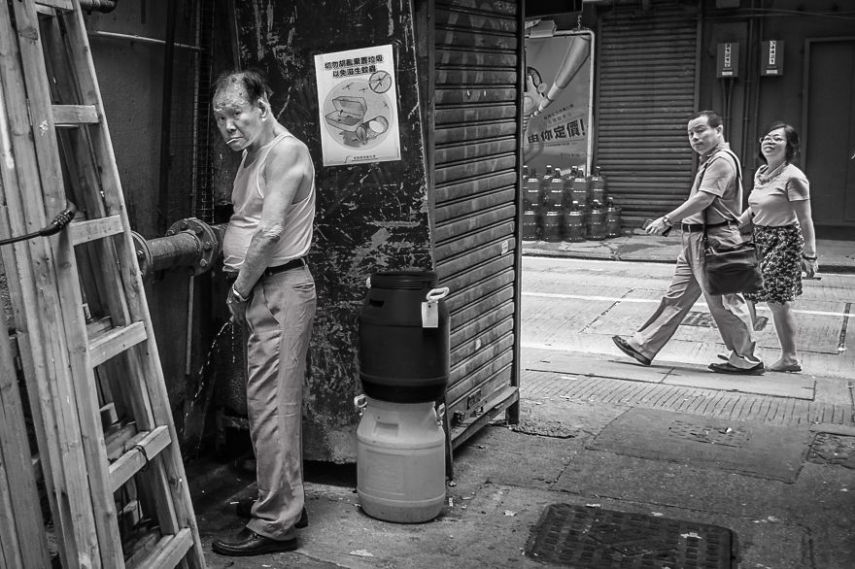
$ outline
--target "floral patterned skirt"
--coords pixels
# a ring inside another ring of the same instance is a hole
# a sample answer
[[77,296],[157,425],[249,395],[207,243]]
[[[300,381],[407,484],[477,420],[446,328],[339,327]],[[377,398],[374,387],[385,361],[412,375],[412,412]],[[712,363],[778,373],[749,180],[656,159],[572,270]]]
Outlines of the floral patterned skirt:
[[782,303],[792,301],[802,293],[802,268],[801,257],[804,246],[804,239],[798,224],[783,226],[754,226],[753,234],[764,282],[762,288],[758,292],[744,294],[745,298],[754,302],[775,302]]

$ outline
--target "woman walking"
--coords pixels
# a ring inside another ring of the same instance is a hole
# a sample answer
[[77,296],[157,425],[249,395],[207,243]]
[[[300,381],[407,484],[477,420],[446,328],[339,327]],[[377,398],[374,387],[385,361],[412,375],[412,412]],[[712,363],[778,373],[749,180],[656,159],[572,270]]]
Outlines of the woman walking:
[[749,208],[744,211],[740,219],[742,225],[752,224],[764,282],[760,291],[744,294],[751,303],[766,302],[770,309],[781,348],[781,357],[766,368],[770,371],[800,372],[802,368],[797,353],[795,319],[792,310],[792,303],[802,292],[802,271],[811,279],[817,271],[816,239],[811,214],[809,183],[804,173],[791,162],[798,151],[798,134],[790,124],[779,122],[772,125],[760,141],[760,154],[766,165],[760,167],[755,176],[753,189],[748,198]]

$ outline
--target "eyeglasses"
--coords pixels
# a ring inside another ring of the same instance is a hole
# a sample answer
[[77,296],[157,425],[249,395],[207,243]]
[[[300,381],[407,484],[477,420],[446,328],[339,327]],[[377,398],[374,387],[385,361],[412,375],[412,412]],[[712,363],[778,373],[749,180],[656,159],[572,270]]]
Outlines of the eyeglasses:
[[758,142],[763,143],[769,141],[776,143],[786,142],[786,138],[779,135],[771,136],[767,135],[760,138]]

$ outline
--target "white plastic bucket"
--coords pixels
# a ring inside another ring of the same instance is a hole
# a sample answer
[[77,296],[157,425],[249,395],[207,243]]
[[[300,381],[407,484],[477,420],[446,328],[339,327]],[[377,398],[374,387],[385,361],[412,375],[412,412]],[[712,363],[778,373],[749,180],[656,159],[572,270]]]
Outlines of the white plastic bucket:
[[362,395],[355,398],[355,404],[361,411],[362,417],[357,430],[357,490],[363,511],[370,516],[382,520],[401,523],[416,523],[428,521],[440,515],[446,499],[445,482],[445,437],[441,422],[432,402],[418,403],[397,403],[378,400]]

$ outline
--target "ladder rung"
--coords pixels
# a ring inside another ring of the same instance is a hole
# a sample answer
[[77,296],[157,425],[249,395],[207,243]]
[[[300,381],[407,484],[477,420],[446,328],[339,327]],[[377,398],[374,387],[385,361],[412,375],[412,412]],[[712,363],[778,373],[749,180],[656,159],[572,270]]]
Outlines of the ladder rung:
[[169,535],[162,537],[152,549],[152,553],[138,564],[128,565],[126,569],[155,569],[172,568],[176,567],[187,554],[194,543],[190,528],[186,528],[173,535]]
[[38,6],[43,6],[68,11],[73,11],[73,4],[72,0],[36,0],[34,3]]
[[103,363],[113,357],[127,350],[137,344],[143,341],[147,338],[145,327],[143,322],[135,322],[127,326],[112,328],[107,332],[100,335],[95,338],[90,340],[89,348],[90,364],[93,368]]
[[170,436],[166,426],[160,426],[150,431],[140,433],[128,441],[129,449],[110,465],[109,469],[112,491],[116,491],[142,469],[171,443]]
[[138,435],[135,422],[129,422],[112,428],[105,433],[105,442],[107,458],[111,462],[117,460],[123,453],[125,448],[128,448],[129,441]]
[[69,229],[72,242],[75,246],[84,243],[122,233],[123,229],[121,217],[118,214],[113,216],[73,222],[69,225]]
[[97,124],[99,121],[99,117],[95,107],[91,105],[52,105],[52,109],[55,127],[64,127],[77,126],[83,124]]

